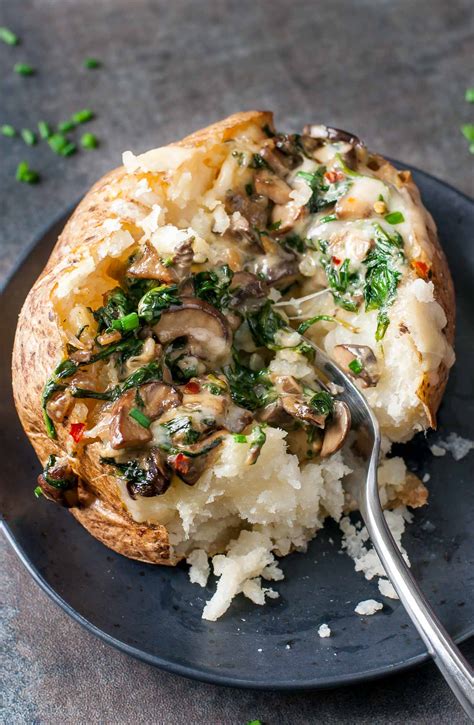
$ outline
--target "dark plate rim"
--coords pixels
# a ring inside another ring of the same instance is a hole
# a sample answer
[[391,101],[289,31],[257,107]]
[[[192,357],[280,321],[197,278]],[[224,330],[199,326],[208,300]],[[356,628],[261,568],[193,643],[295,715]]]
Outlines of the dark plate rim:
[[[270,681],[257,682],[250,680],[220,675],[218,672],[208,673],[193,667],[178,664],[147,653],[116,638],[102,630],[80,614],[60,596],[41,574],[18,543],[8,524],[2,516],[0,522],[0,527],[7,541],[33,579],[48,596],[69,616],[87,630],[111,646],[141,661],[159,668],[169,673],[210,684],[257,690],[280,691],[301,691],[327,689],[356,684],[375,680],[410,669],[429,660],[431,655],[426,651],[395,664],[356,673],[308,680],[293,680],[281,681],[276,685]],[[77,204],[74,204],[55,216],[52,221],[41,230],[18,260],[1,290],[3,292],[26,260],[49,229],[71,213]],[[474,205],[474,200],[466,194],[435,176],[410,165],[389,158],[396,167],[407,168],[443,186],[469,203]],[[453,639],[458,644],[474,636],[474,623],[467,625],[466,629],[456,635]]]

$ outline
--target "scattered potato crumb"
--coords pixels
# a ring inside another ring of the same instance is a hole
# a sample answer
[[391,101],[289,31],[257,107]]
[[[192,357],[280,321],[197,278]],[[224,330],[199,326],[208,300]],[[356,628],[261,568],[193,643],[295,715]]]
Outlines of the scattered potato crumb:
[[425,483],[426,483],[431,479],[431,475],[429,473],[425,473],[422,479],[422,482]]
[[367,616],[375,614],[379,610],[383,609],[383,604],[373,599],[368,599],[358,603],[354,611],[358,614],[363,616]]
[[430,446],[430,450],[433,455],[437,457],[441,457],[446,455],[446,449],[441,447],[436,444],[434,444]]
[[379,578],[378,582],[378,586],[380,593],[384,596],[388,598],[395,599],[399,598],[391,582],[387,579],[383,578]]
[[320,638],[327,638],[331,636],[331,630],[329,626],[325,623],[322,623],[318,629],[318,634]]

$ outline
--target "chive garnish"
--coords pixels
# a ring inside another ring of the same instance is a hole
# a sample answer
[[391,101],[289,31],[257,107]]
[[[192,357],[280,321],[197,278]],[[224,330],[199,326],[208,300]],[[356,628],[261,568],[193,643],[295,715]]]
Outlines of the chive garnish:
[[38,130],[41,138],[45,140],[49,138],[51,136],[52,132],[50,126],[44,121],[39,121],[37,125],[38,126]]
[[61,156],[64,148],[68,145],[69,141],[64,134],[58,133],[53,133],[48,139],[48,144],[53,151]]
[[247,441],[247,436],[244,434],[233,434],[233,438],[235,442],[240,443],[246,443]]
[[404,216],[401,212],[397,211],[396,211],[389,213],[384,216],[385,221],[392,225],[397,225],[395,224],[403,223],[405,220]]
[[357,359],[355,357],[348,365],[349,369],[355,374],[357,375],[362,371],[363,367],[362,363]]
[[71,119],[75,124],[79,124],[87,122],[94,118],[94,114],[92,110],[88,109],[83,109],[72,115]]
[[474,124],[465,124],[461,126],[461,131],[464,136],[468,142],[473,143],[474,143]]
[[75,122],[71,120],[67,120],[58,124],[58,131],[62,133],[66,133],[70,131],[74,130],[75,126],[76,126]]
[[41,487],[40,486],[36,486],[34,490],[34,494],[36,498],[39,498],[44,495]]
[[71,142],[68,142],[62,149],[60,153],[62,156],[67,157],[72,155],[77,152],[77,147],[75,143]]
[[15,72],[20,75],[26,76],[30,76],[34,74],[35,73],[35,69],[30,65],[25,63],[16,63],[13,68],[14,72]]
[[151,420],[143,413],[137,408],[132,408],[129,413],[129,416],[132,418],[144,428],[149,428],[151,424]]
[[13,126],[12,126],[8,124],[5,124],[0,127],[0,133],[4,136],[8,137],[12,137],[16,136],[16,131]]
[[28,163],[25,161],[19,163],[16,172],[16,180],[23,183],[27,183],[31,184],[36,183],[41,179],[39,173],[32,169],[30,169]]
[[29,129],[22,129],[21,132],[21,136],[23,140],[27,145],[31,146],[36,144],[37,142],[36,134]]
[[465,100],[470,103],[474,103],[474,87],[472,87],[467,89],[466,88],[465,96]]
[[90,69],[96,69],[100,67],[101,67],[101,63],[98,59],[90,57],[85,59],[83,64],[85,68]]
[[130,331],[136,329],[139,325],[139,318],[137,312],[132,312],[132,313],[112,321],[112,329],[118,330],[124,332]]
[[86,133],[82,135],[80,142],[81,146],[85,149],[90,150],[96,149],[98,145],[98,139],[94,134],[90,133]]
[[19,40],[18,36],[6,27],[2,26],[0,28],[0,40],[6,44],[13,46],[19,44]]

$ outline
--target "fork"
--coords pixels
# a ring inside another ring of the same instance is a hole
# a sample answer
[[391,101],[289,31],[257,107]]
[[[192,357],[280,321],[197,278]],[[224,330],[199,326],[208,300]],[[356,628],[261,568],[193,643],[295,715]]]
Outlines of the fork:
[[357,450],[366,465],[366,478],[360,477],[353,492],[372,543],[394,588],[434,661],[470,719],[474,721],[474,675],[472,669],[445,629],[422,592],[399,551],[384,517],[378,491],[377,472],[381,438],[378,422],[362,393],[332,360],[321,349],[305,338],[315,352],[315,365],[329,381],[344,389],[337,397],[347,404],[351,412],[352,428],[364,443]]

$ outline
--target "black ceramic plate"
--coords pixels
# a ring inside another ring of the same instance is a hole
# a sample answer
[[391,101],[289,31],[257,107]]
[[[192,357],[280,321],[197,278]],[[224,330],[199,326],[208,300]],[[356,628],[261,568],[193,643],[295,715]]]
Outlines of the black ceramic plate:
[[[362,619],[353,612],[358,601],[372,597],[381,600],[376,583],[366,581],[346,555],[338,553],[340,539],[337,526],[329,525],[310,546],[308,553],[291,555],[281,562],[287,579],[277,585],[281,597],[261,608],[240,597],[222,619],[214,624],[201,620],[201,612],[214,587],[204,590],[189,582],[185,568],[153,567],[123,558],[98,543],[66,511],[32,496],[39,465],[20,427],[10,395],[10,354],[17,314],[27,291],[42,268],[64,222],[63,217],[42,235],[5,290],[1,306],[1,389],[0,404],[2,508],[6,535],[36,581],[70,615],[106,641],[128,653],[174,673],[216,683],[257,688],[292,689],[326,687],[368,679],[408,667],[428,657],[425,648],[398,602],[385,599],[383,612]],[[450,455],[433,459],[427,443],[450,431],[474,439],[473,371],[474,367],[474,249],[472,245],[474,205],[468,198],[424,173],[414,172],[425,202],[434,215],[456,284],[458,305],[457,364],[453,370],[440,416],[440,433],[420,436],[405,449],[413,471],[430,473],[430,505],[417,512],[404,540],[413,564],[413,572],[450,633],[459,641],[474,633],[474,516],[473,453],[456,464]],[[319,639],[317,628],[326,621],[334,634],[328,639]]]

